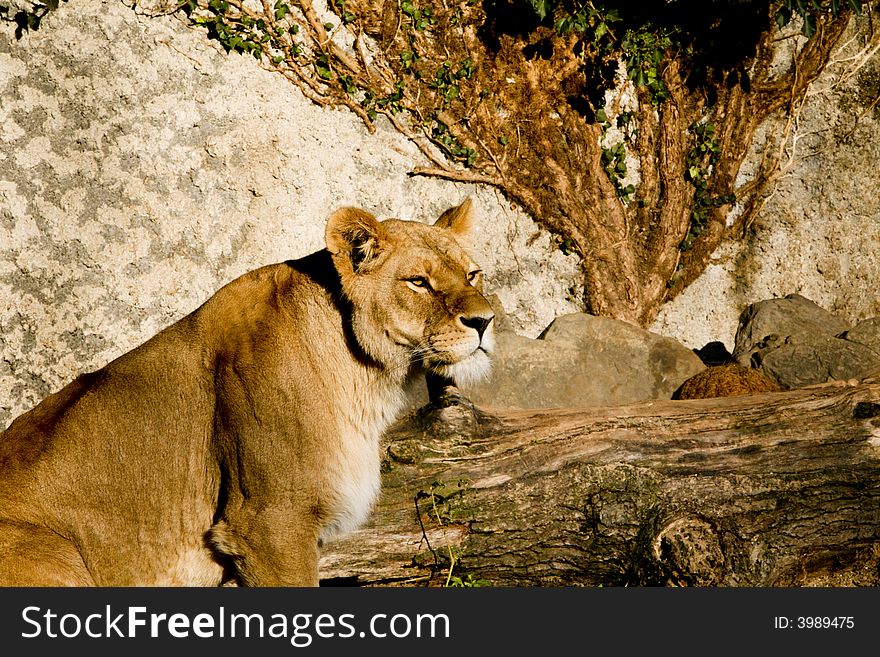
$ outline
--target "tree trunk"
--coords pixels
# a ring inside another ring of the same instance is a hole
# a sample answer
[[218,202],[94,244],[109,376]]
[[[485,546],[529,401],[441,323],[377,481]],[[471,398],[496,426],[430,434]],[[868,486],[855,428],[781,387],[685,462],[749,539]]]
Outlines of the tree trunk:
[[696,585],[738,586],[875,585],[880,583],[880,386],[879,377],[857,385],[831,384],[777,394],[679,402],[663,401],[625,407],[511,411],[490,415],[454,398],[445,408],[435,404],[401,422],[386,436],[382,496],[368,527],[326,546],[321,565],[326,584],[547,586]]

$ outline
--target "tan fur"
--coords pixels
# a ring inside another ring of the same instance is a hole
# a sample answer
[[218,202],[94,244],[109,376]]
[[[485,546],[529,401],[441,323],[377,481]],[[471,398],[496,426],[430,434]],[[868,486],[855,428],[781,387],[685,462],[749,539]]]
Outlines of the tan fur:
[[17,419],[0,437],[0,584],[9,585],[216,585],[227,580],[247,585],[316,585],[319,541],[356,527],[366,516],[379,488],[379,436],[400,410],[406,380],[426,370],[461,378],[476,378],[486,371],[493,338],[492,311],[479,289],[477,269],[458,241],[472,222],[469,200],[434,226],[394,220],[379,222],[366,211],[348,208],[331,215],[327,228],[327,251],[250,272],[221,289],[199,309],[99,371],[82,376]]

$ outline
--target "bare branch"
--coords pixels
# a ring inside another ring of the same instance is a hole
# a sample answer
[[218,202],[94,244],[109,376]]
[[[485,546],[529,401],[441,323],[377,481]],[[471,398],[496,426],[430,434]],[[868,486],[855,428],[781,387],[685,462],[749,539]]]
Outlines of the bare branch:
[[501,179],[488,176],[467,170],[461,170],[442,168],[435,168],[415,167],[409,175],[420,176],[436,177],[459,182],[480,183],[501,187],[504,185]]

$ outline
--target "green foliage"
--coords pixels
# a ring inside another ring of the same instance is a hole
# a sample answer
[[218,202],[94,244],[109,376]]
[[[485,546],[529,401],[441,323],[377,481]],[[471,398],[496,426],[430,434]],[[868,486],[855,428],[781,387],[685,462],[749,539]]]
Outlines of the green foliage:
[[[294,40],[302,25],[308,25],[301,7],[286,0],[276,0],[267,15],[246,11],[227,0],[184,0],[180,8],[192,24],[206,28],[209,37],[221,43],[228,52],[246,53],[278,67],[310,68],[316,82],[345,95],[347,104],[360,107],[368,120],[374,121],[381,112],[392,116],[408,108],[406,78],[396,81],[391,91],[374,89],[369,82],[361,79],[333,56],[332,49],[320,43],[311,42],[307,33],[304,38]],[[425,112],[424,124],[435,143],[451,158],[466,166],[474,165],[477,155],[475,149],[462,144],[447,124],[438,118],[438,114],[463,97],[463,83],[473,80],[477,69],[471,59],[443,62],[436,71],[425,71],[417,42],[438,23],[430,3],[414,0],[401,0],[399,7],[401,18],[401,32],[409,45],[408,49],[398,53],[402,73],[421,81],[438,94],[436,111]],[[357,17],[346,6],[347,0],[330,0],[330,6],[343,24],[354,23]],[[480,0],[465,0],[458,10],[475,5]],[[328,22],[323,25],[327,31],[335,29],[339,26]]]
[[328,55],[325,53],[317,53],[313,64],[316,72],[320,78],[326,81],[330,81],[334,79],[333,73]]
[[565,255],[570,255],[576,252],[576,246],[572,238],[565,238],[560,241],[559,247],[561,252]]
[[623,191],[620,187],[620,180],[626,177],[627,173],[627,169],[625,157],[626,153],[625,143],[622,141],[608,148],[603,148],[602,153],[602,164],[609,178],[615,185],[618,189],[618,195],[622,197]]
[[420,58],[418,54],[413,50],[401,52],[399,55],[401,65],[404,71],[418,74],[413,67]]
[[543,20],[548,14],[552,5],[555,4],[552,0],[527,0],[539,18]]
[[717,163],[721,153],[717,139],[714,133],[714,125],[707,123],[701,124],[697,123],[689,129],[694,138],[694,145],[686,157],[684,178],[694,186],[695,192],[688,233],[680,246],[680,251],[687,251],[693,248],[694,242],[705,230],[711,209],[735,202],[736,198],[733,194],[713,196],[708,191],[709,185],[708,180],[712,172],[712,168]]
[[673,47],[675,34],[673,30],[646,26],[639,29],[629,29],[624,35],[622,46],[625,57],[627,73],[629,77],[637,87],[647,87],[655,104],[662,102],[670,98],[669,92],[661,77],[661,66],[666,53]]
[[427,83],[429,87],[437,90],[442,97],[444,108],[453,100],[457,99],[460,94],[460,87],[459,82],[466,79],[469,80],[473,78],[475,71],[474,63],[469,59],[465,59],[457,68],[449,61],[443,62],[442,66],[437,71],[434,78]]
[[410,0],[403,0],[400,4],[400,10],[409,20],[409,27],[417,31],[423,31],[437,23],[431,7],[422,8],[418,7]]
[[282,2],[282,0],[278,0],[274,6],[274,16],[276,20],[283,20],[290,12],[290,7]]
[[476,578],[469,572],[464,579],[460,576],[452,575],[448,581],[448,586],[452,588],[467,588],[490,587],[492,583],[485,579],[480,578]]
[[[770,2],[758,0],[735,0],[706,3],[693,0],[666,0],[649,3],[635,3],[618,0],[529,0],[526,4],[540,25],[551,21],[559,35],[577,34],[579,39],[576,48],[587,64],[599,71],[619,58],[625,62],[627,74],[637,88],[647,88],[655,105],[669,99],[669,93],[661,76],[665,62],[674,57],[691,66],[697,75],[713,75],[712,68],[717,65],[723,68],[728,60],[737,61],[740,56],[748,54],[749,32],[761,30],[770,10],[778,28],[786,27],[796,15],[802,18],[802,33],[809,37],[815,32],[819,17],[824,14],[836,16],[845,9],[861,12],[862,0],[789,0]],[[502,0],[492,0],[497,6]]]
[[[627,153],[625,139],[602,149],[602,165],[610,181],[614,184],[618,197],[625,201],[629,201],[636,190],[634,185],[630,184],[624,185],[623,181],[628,173],[626,158]],[[631,112],[621,112],[616,119],[616,125],[628,138],[632,127],[633,116]],[[611,125],[603,108],[596,111],[596,117],[603,129],[603,139]]]
[[[437,20],[431,7],[422,7],[411,0],[401,0],[399,7],[403,17],[402,26],[409,48],[398,54],[402,73],[424,83],[436,92],[439,98],[436,110],[426,114],[425,126],[430,126],[431,139],[451,158],[467,166],[473,166],[477,155],[475,149],[464,146],[450,130],[448,125],[439,119],[438,113],[461,99],[463,82],[474,79],[476,69],[472,59],[466,58],[457,65],[450,61],[444,61],[433,73],[424,66],[419,51],[418,41],[421,34],[436,25]],[[468,5],[473,4],[476,0],[467,0]],[[401,109],[404,98],[401,94]]]
[[803,0],[788,0],[780,3],[774,14],[774,20],[778,28],[784,27],[790,23],[794,16],[799,15],[802,19],[802,33],[808,38],[816,32],[816,22],[819,15],[827,12],[837,17],[844,8],[848,8],[856,13],[860,13],[862,8],[862,0],[847,0],[844,4],[839,0],[826,0],[822,1],[814,0],[807,1]]
[[351,96],[355,96],[358,92],[358,88],[353,79],[350,75],[339,75],[338,80],[344,91]]
[[376,120],[379,111],[396,114],[404,110],[403,102],[404,98],[404,83],[398,80],[392,92],[385,96],[377,98],[371,90],[365,90],[362,106],[366,110],[370,120]]
[[575,3],[570,11],[561,11],[559,17],[555,22],[555,30],[561,35],[576,33],[581,36],[582,42],[585,46],[592,49],[593,54],[608,54],[612,52],[617,39],[615,33],[621,21],[619,13],[616,9],[607,9],[602,6],[597,6],[591,2],[585,3]]
[[[251,55],[259,60],[266,50],[266,44],[272,38],[267,32],[266,22],[262,19],[255,20],[245,14],[234,16],[230,15],[230,4],[225,0],[210,0],[206,7],[201,7],[196,0],[189,0],[181,7],[193,24],[205,27],[208,31],[208,36],[220,42],[226,50]],[[277,1],[274,9],[275,15],[290,13],[290,7]],[[198,8],[208,10],[205,14],[195,13]]]
[[621,10],[607,2],[555,2],[557,19],[554,27],[560,35],[575,33],[580,37],[580,46],[588,59],[609,59],[621,56],[625,62],[627,73],[636,87],[647,87],[654,103],[659,103],[669,98],[669,93],[661,77],[661,65],[667,54],[676,45],[674,29],[648,21],[624,21],[621,17]]
[[[620,0],[492,0],[465,0],[449,11],[424,0],[402,0],[398,1],[400,35],[405,44],[395,56],[402,76],[391,91],[371,88],[371,82],[346,68],[325,44],[314,42],[314,36],[292,39],[299,31],[298,23],[307,26],[300,6],[287,0],[276,0],[266,16],[244,10],[226,0],[183,0],[182,9],[194,24],[207,28],[209,37],[221,43],[227,51],[248,54],[279,67],[309,67],[316,82],[331,89],[371,121],[380,113],[393,115],[413,106],[420,94],[417,86],[408,92],[407,84],[418,83],[433,91],[420,97],[433,99],[434,108],[419,107],[418,115],[432,140],[452,159],[467,167],[476,164],[477,151],[461,142],[467,122],[450,124],[447,115],[455,116],[459,107],[489,96],[492,90],[476,88],[477,70],[472,59],[456,60],[453,56],[439,64],[428,55],[440,18],[445,26],[482,14],[488,23],[481,27],[492,32],[490,13],[527,30],[539,26],[565,38],[566,47],[574,42],[574,54],[580,58],[585,79],[583,113],[587,119],[607,124],[602,108],[604,91],[614,85],[618,62],[623,62],[627,76],[637,88],[645,90],[655,105],[670,99],[663,72],[671,58],[677,58],[697,71],[710,69],[714,64],[700,60],[707,53],[723,52],[723,40],[714,35],[717,26],[731,22],[724,12],[745,7],[754,12],[757,6],[768,23],[773,16],[779,25],[785,25],[795,16],[803,17],[805,34],[814,28],[820,12],[836,13],[845,8],[860,9],[860,0],[776,0],[771,13],[765,0],[722,0],[707,4],[692,0],[667,0],[651,3],[631,3]],[[602,164],[621,199],[628,202],[635,193],[634,185],[623,185],[627,172],[625,142],[608,146],[602,153]],[[693,234],[698,235],[704,223],[705,204],[716,202],[699,192],[711,166],[709,162],[688,179],[695,187],[701,204],[692,221]],[[330,0],[329,4],[343,25],[357,21],[346,0]],[[502,147],[508,143],[508,136],[493,137]],[[740,19],[731,29],[735,32],[748,22]],[[689,248],[695,235],[689,235],[682,248]],[[327,22],[325,29],[337,29],[340,25]],[[60,0],[44,0],[54,7]],[[482,5],[475,15],[471,7]]]
[[447,125],[438,119],[435,119],[433,128],[431,134],[432,138],[451,158],[460,162],[468,166],[472,166],[476,159],[476,151],[472,148],[462,145],[456,137],[450,133]]
[[337,0],[331,1],[332,8],[343,24],[347,25],[354,22],[356,18],[354,14],[346,9],[346,0]]

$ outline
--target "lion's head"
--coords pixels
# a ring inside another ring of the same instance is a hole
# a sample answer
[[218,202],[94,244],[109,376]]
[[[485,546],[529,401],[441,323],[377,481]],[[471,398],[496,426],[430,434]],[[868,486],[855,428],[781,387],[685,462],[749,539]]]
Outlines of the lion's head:
[[354,208],[342,208],[329,218],[326,231],[326,242],[341,280],[343,292],[352,305],[352,327],[355,338],[370,357],[389,368],[407,368],[413,364],[421,364],[426,370],[464,384],[481,378],[488,371],[490,354],[494,346],[494,313],[482,292],[481,271],[463,247],[472,228],[472,205],[469,198],[459,206],[446,211],[433,226],[412,221],[388,220],[381,222],[366,211]]

